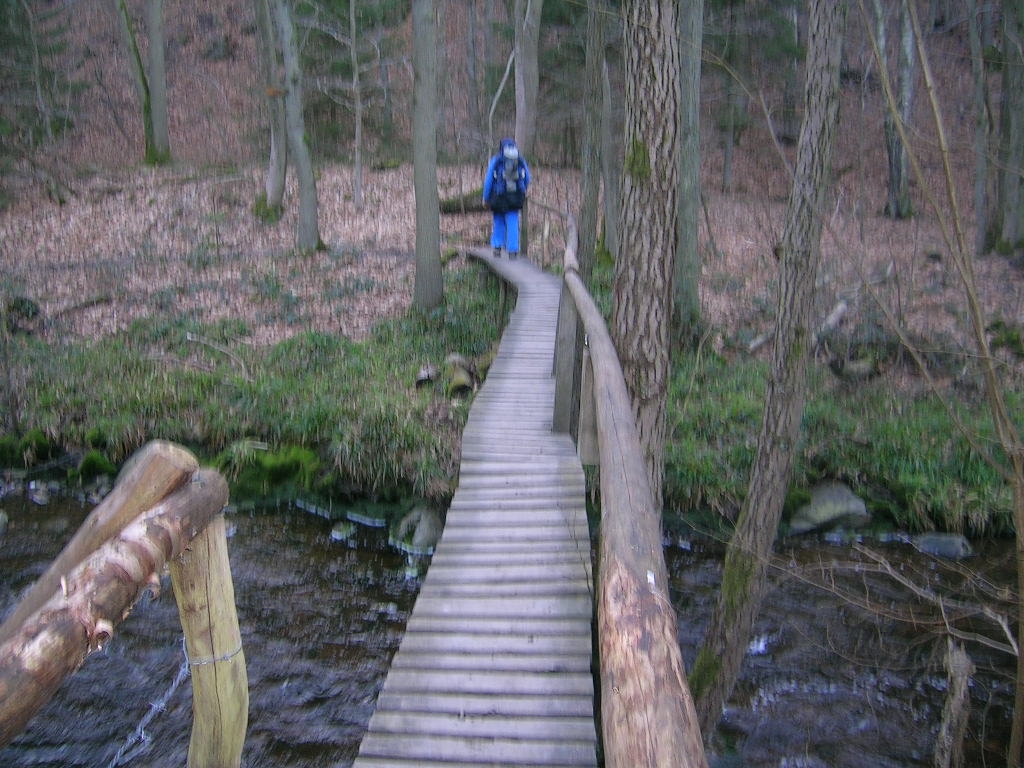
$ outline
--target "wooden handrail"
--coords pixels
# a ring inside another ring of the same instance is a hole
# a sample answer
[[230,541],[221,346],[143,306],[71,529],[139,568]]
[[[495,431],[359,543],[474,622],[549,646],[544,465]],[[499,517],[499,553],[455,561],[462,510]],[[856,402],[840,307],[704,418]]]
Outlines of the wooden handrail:
[[[11,742],[53,695],[65,678],[82,666],[88,654],[100,648],[146,590],[159,590],[159,575],[169,562],[193,672],[194,722],[188,765],[192,768],[239,765],[247,722],[248,688],[228,562],[222,512],[228,498],[228,484],[218,472],[201,469],[187,450],[159,441],[145,446],[134,458],[108,500],[92,511],[73,539],[15,612],[20,621],[4,623],[9,635],[0,644],[0,748]],[[46,595],[42,586],[52,582],[56,585]],[[125,520],[125,509],[136,514]]]
[[[668,580],[662,547],[660,511],[652,494],[630,400],[617,354],[603,319],[580,277],[576,254],[577,232],[570,216],[562,282],[585,329],[592,366],[592,388],[597,425],[600,465],[601,516],[597,570],[597,605],[602,727],[605,761],[607,766],[707,766],[699,725],[686,679],[677,633],[676,615],[669,598]],[[556,358],[574,357],[571,348],[558,350]]]
[[[595,412],[600,471],[601,511],[597,573],[597,612],[603,752],[606,766],[626,768],[652,767],[707,768],[707,760],[680,650],[675,612],[671,604],[662,544],[660,511],[652,494],[630,400],[618,357],[604,321],[578,272],[576,223],[571,215],[563,213],[568,221],[553,373],[556,379],[553,428],[568,433],[573,420],[567,410],[577,401],[582,413]],[[577,318],[583,325],[589,347],[589,376],[574,376],[574,369],[583,364],[574,351]],[[492,270],[504,276],[507,263],[481,258]],[[585,381],[584,394],[592,392],[593,402],[582,400],[570,390]],[[581,441],[587,417],[580,417]]]

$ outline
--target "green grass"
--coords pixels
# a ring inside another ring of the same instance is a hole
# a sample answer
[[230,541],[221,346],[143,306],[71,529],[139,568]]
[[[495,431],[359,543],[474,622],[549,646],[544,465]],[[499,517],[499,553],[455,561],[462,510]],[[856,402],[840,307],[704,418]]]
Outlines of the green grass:
[[[934,529],[961,531],[973,535],[1005,535],[1012,531],[1011,491],[996,468],[979,456],[937,397],[896,394],[883,377],[851,387],[842,384],[823,367],[813,367],[790,496],[795,506],[814,482],[824,479],[840,479],[863,497],[878,521],[913,531]],[[669,436],[666,452],[665,505],[674,524],[681,517],[696,517],[704,525],[735,517],[746,491],[762,417],[766,365],[750,358],[688,355],[676,364],[670,395]],[[995,437],[983,400],[961,407],[960,420],[974,429],[978,443],[991,447]],[[1021,414],[1020,397],[1011,393],[1011,412]]]
[[[272,347],[259,348],[246,343],[250,328],[236,318],[205,327],[184,316],[162,315],[134,323],[126,333],[97,342],[48,345],[33,336],[16,334],[6,344],[19,431],[3,437],[0,454],[9,463],[38,462],[61,450],[82,453],[92,448],[117,464],[151,438],[177,441],[223,469],[240,493],[263,494],[277,483],[327,497],[371,496],[384,501],[416,496],[444,503],[454,490],[459,438],[470,404],[444,396],[443,382],[418,390],[415,375],[426,362],[441,367],[449,352],[485,359],[498,337],[496,281],[481,282],[479,266],[447,274],[445,306],[427,314],[413,312],[377,325],[368,340],[359,343],[308,330]],[[876,518],[908,530],[940,529],[1001,536],[1012,529],[1010,492],[997,470],[980,457],[936,397],[894,394],[883,376],[853,387],[839,381],[823,366],[813,366],[790,500],[795,506],[818,479],[841,479],[865,499]],[[744,500],[761,421],[766,364],[741,354],[686,354],[676,361],[670,386],[665,480],[666,524],[674,527],[685,517],[707,527],[725,528]],[[961,398],[960,420],[975,429],[979,444],[993,446],[993,432],[982,397]],[[288,291],[277,275],[262,275],[261,290],[281,300]],[[603,263],[596,272],[597,291],[607,313],[610,269]],[[1023,413],[1020,394],[1010,392],[1010,412]]]
[[[182,443],[208,462],[217,462],[244,492],[265,492],[268,485],[284,482],[325,495],[371,495],[385,499],[413,495],[442,501],[452,494],[461,431],[469,404],[445,397],[440,381],[435,387],[416,388],[416,372],[428,361],[440,367],[446,355],[454,351],[470,358],[485,354],[498,338],[497,292],[492,281],[483,289],[477,267],[447,275],[445,306],[425,315],[415,311],[377,326],[370,339],[359,344],[337,336],[307,331],[266,349],[245,344],[248,328],[236,319],[205,327],[183,317],[160,316],[134,323],[125,334],[90,343],[47,344],[32,336],[20,336],[7,346],[8,361],[22,383],[17,392],[21,432],[44,436],[65,451],[82,452],[91,447],[118,464],[150,439],[160,438]],[[277,282],[269,278],[263,288],[273,291]]]

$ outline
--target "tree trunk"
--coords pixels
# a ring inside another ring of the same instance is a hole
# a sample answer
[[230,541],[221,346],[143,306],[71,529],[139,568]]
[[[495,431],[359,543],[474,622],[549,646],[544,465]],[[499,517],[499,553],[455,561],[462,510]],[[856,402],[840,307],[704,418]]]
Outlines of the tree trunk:
[[296,246],[300,254],[307,254],[321,246],[318,224],[318,204],[315,178],[309,148],[306,140],[302,101],[301,73],[292,17],[286,0],[271,0],[283,59],[285,93],[284,97],[289,153],[294,160],[299,192],[299,214],[297,223]]
[[167,163],[170,159],[170,154],[165,56],[165,33],[163,13],[163,0],[147,0],[146,9],[146,21],[148,40],[148,65],[151,100],[151,117],[153,125],[153,150],[155,163]]
[[516,104],[515,127],[515,139],[520,150],[527,159],[531,158],[534,154],[537,123],[537,103],[539,84],[539,66],[538,59],[541,15],[543,6],[543,0],[515,0],[515,39],[514,43],[515,59],[515,96]]
[[740,16],[744,12],[742,4],[736,5],[731,4],[726,8],[727,39],[725,57],[728,68],[725,74],[725,113],[721,122],[723,137],[723,154],[722,193],[731,195],[734,186],[733,173],[733,159],[734,151],[746,127],[749,98],[743,82],[750,70],[750,49],[747,32],[740,29]]
[[[898,4],[901,31],[897,55],[898,93],[894,94],[895,102],[887,104],[884,126],[884,130],[888,167],[886,214],[895,219],[909,218],[913,213],[909,187],[909,163],[907,151],[897,127],[897,121],[903,125],[903,133],[909,132],[912,119],[915,70],[914,39],[906,2],[902,0]],[[875,0],[875,8],[879,53],[882,67],[887,67],[887,37],[885,13],[880,0]]]
[[[610,67],[606,51],[601,73],[602,92],[601,147],[602,175],[604,192],[604,237],[605,245],[614,261],[618,261],[620,209],[621,198],[619,194],[622,172],[622,154],[616,137],[622,136],[622,128],[619,117],[620,115],[611,82]],[[606,0],[602,5],[608,8]]]
[[680,71],[678,30],[678,4],[673,0],[644,1],[632,0],[625,5],[626,156],[621,188],[622,212],[619,253],[615,268],[611,330],[631,398],[655,504],[661,509],[664,463],[664,449],[670,349],[669,337],[672,314],[672,281],[678,234]]
[[144,64],[142,60],[142,53],[138,46],[138,38],[135,33],[135,27],[132,23],[127,0],[114,0],[114,7],[121,22],[121,31],[125,38],[125,44],[128,49],[128,65],[132,75],[132,81],[135,85],[135,93],[138,97],[139,109],[142,113],[143,161],[148,164],[155,164],[157,158],[153,130],[153,101],[150,89],[150,80],[146,77]]
[[1008,253],[1024,254],[1024,2],[1004,3],[1003,83],[1001,127],[999,229],[1000,250]]
[[440,253],[439,213],[437,183],[437,97],[435,0],[412,0],[414,78],[413,126],[414,182],[416,213],[416,264],[413,305],[425,312],[440,305],[443,300],[443,286]]
[[974,191],[975,221],[974,252],[977,256],[985,255],[991,244],[989,238],[989,224],[992,201],[990,190],[990,137],[992,130],[988,83],[983,56],[982,34],[978,21],[978,0],[968,0],[969,39],[974,86],[973,90],[974,118],[975,122],[974,137],[975,172]]
[[674,284],[673,343],[679,347],[695,345],[699,338],[701,319],[699,287],[701,268],[699,241],[699,223],[701,207],[700,169],[701,165],[700,138],[700,90],[704,0],[693,0],[681,5],[680,20],[681,99],[680,120],[680,178],[678,225],[678,241],[675,265]]
[[781,264],[777,314],[778,320],[762,424],[748,490],[734,534],[727,549],[722,585],[705,640],[690,678],[704,733],[712,731],[736,680],[765,588],[767,559],[776,535],[800,435],[812,331],[813,292],[820,256],[820,234],[839,107],[839,69],[846,11],[843,0],[813,0],[810,11],[805,96],[805,117],[798,146],[795,173],[779,252]]
[[[776,137],[782,142],[793,144],[798,140],[800,126],[799,102],[801,87],[800,73],[801,69],[801,62],[798,56],[791,56],[786,63],[783,76],[782,107],[781,114],[775,125]],[[801,45],[800,24],[800,13],[802,4],[797,0],[791,0],[784,11],[792,31],[790,43],[794,50],[799,50]]]
[[[515,28],[514,53],[515,59],[515,91],[516,103],[515,126],[515,139],[523,156],[529,160],[533,159],[537,125],[537,104],[539,85],[539,55],[540,23],[544,0],[515,0],[514,20]],[[529,201],[527,200],[520,212],[519,224],[520,256],[529,257],[530,233]]]
[[473,158],[487,151],[486,147],[481,147],[482,124],[480,82],[478,74],[478,60],[477,29],[478,25],[476,8],[478,4],[473,0],[467,4],[467,34],[466,57],[467,86],[469,90],[467,97],[468,116],[471,140],[470,152]]
[[354,113],[353,172],[353,204],[357,212],[363,210],[362,145],[363,119],[363,108],[357,42],[359,38],[356,20],[356,4],[354,0],[349,1],[349,11],[350,63],[352,70],[352,93]]
[[288,158],[286,121],[284,103],[284,85],[281,81],[277,37],[267,0],[254,0],[259,43],[258,52],[261,73],[263,78],[269,117],[270,141],[269,158],[264,188],[266,211],[270,218],[276,220],[282,214]]

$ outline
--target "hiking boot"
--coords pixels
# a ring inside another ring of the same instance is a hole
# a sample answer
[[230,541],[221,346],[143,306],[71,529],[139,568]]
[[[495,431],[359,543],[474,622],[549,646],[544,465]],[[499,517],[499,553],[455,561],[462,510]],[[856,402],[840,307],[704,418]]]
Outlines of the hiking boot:
[[493,252],[493,256],[496,260],[501,258],[501,248],[494,248]]
[[510,260],[514,260],[518,258],[518,253],[516,252],[510,252],[508,257]]

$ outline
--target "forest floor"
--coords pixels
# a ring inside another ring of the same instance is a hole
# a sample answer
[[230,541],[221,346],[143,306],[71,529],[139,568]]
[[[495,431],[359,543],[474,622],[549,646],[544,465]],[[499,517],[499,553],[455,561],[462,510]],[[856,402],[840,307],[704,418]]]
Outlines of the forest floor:
[[[257,221],[251,209],[261,187],[261,171],[200,173],[183,167],[99,172],[77,177],[63,205],[29,187],[0,216],[0,267],[7,292],[32,298],[43,310],[35,329],[52,339],[93,338],[123,331],[134,319],[158,313],[182,315],[207,324],[226,320],[245,323],[246,343],[270,344],[304,330],[339,333],[356,340],[364,338],[376,320],[402,313],[411,303],[414,271],[414,202],[411,166],[366,173],[363,184],[364,208],[358,212],[352,202],[352,169],[332,164],[319,169],[320,232],[327,249],[302,258],[294,255],[295,191],[290,189],[285,217],[274,226]],[[826,223],[816,311],[821,321],[842,301],[849,307],[843,325],[851,336],[868,337],[886,324],[881,307],[932,346],[963,355],[971,349],[961,282],[937,218],[927,212],[902,223],[868,211],[868,200],[879,199],[840,185]],[[707,192],[701,235],[703,266],[700,294],[711,346],[718,351],[742,350],[773,326],[778,263],[772,255],[782,231],[786,189],[757,191],[747,182],[734,193]],[[1024,320],[1024,294],[1020,269],[1001,256],[987,256],[974,261],[978,290],[988,320],[1020,327]],[[568,170],[537,168],[531,197],[553,210],[575,210],[579,175]],[[560,261],[564,245],[561,218],[536,205],[532,218],[532,259],[547,268]],[[490,224],[487,213],[441,216],[442,237],[446,247],[486,247]],[[479,168],[441,168],[439,185],[442,198],[479,187]],[[754,178],[741,166],[737,178]]]
[[[317,163],[320,229],[327,250],[300,258],[293,255],[296,195],[290,187],[284,219],[274,226],[258,222],[251,210],[261,188],[262,91],[257,86],[254,30],[244,22],[250,10],[234,0],[187,0],[168,20],[171,143],[176,165],[161,169],[142,168],[124,159],[141,157],[136,101],[115,18],[105,2],[86,0],[76,6],[65,71],[68,81],[91,84],[70,133],[3,179],[12,203],[0,213],[0,289],[29,297],[43,308],[37,330],[53,338],[89,338],[116,333],[140,316],[174,312],[204,322],[244,321],[247,343],[270,344],[308,328],[363,339],[376,319],[401,313],[411,302],[414,268],[414,202],[411,166],[366,172],[363,184],[365,206],[355,210],[351,167],[327,161]],[[866,74],[861,82],[845,82],[830,206],[822,213],[825,227],[815,313],[822,322],[842,301],[848,309],[839,330],[848,340],[890,334],[896,321],[929,346],[969,358],[974,346],[966,320],[963,286],[953,258],[955,218],[948,203],[925,98],[918,98],[914,138],[926,177],[911,188],[917,215],[902,222],[883,217],[886,160],[881,142],[883,105],[879,85]],[[702,133],[704,214],[699,231],[703,264],[700,293],[709,346],[719,351],[745,350],[774,326],[778,264],[772,253],[781,238],[794,148],[776,146],[758,105],[751,103],[751,122],[734,154],[731,189],[723,192],[723,155],[708,106]],[[968,244],[973,233],[970,95],[970,73],[962,30],[931,38],[941,94],[948,102],[953,177]],[[1024,327],[1022,270],[1004,257],[986,256],[973,261],[977,291],[988,322]],[[578,212],[578,173],[535,162],[531,198],[554,210]],[[563,226],[538,206],[532,216],[532,258],[547,268],[561,259]],[[490,232],[487,213],[441,217],[442,239],[449,245],[485,246]],[[486,157],[476,165],[439,168],[441,198],[478,188]],[[849,72],[872,72],[871,51],[852,29],[844,64]]]

